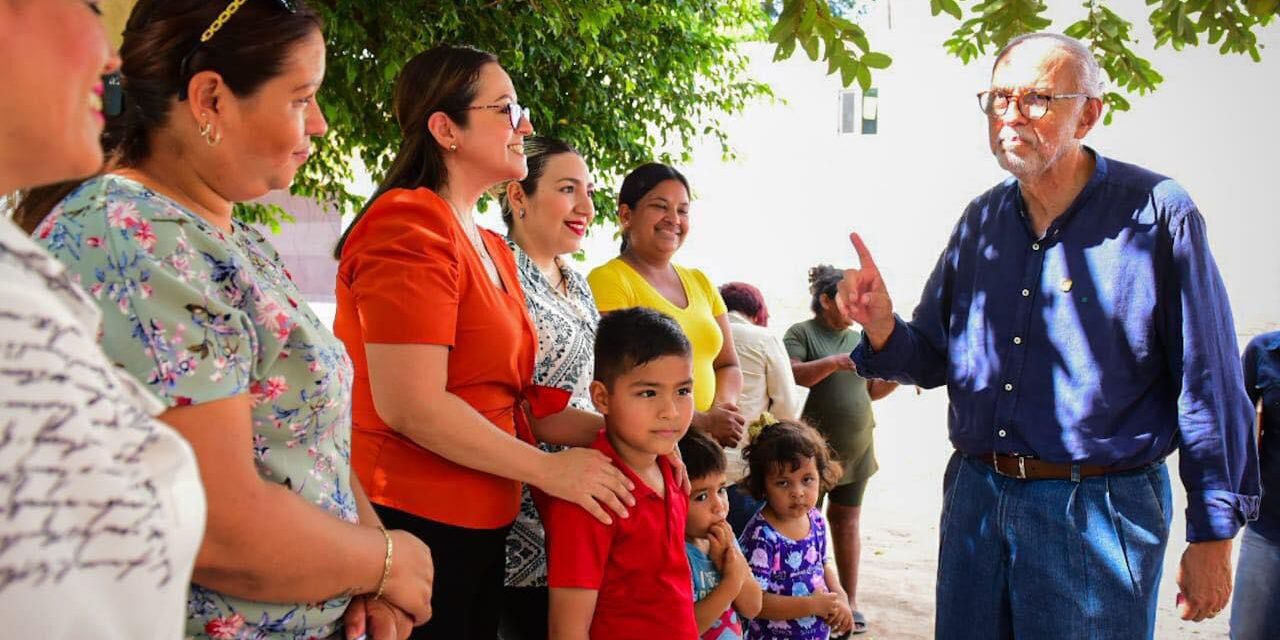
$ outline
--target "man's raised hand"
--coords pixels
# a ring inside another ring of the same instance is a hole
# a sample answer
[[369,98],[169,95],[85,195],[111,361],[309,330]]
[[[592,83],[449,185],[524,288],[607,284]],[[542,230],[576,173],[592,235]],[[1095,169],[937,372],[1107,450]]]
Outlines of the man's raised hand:
[[883,280],[871,254],[857,232],[850,234],[850,239],[858,258],[859,267],[845,270],[843,279],[838,287],[836,304],[846,318],[861,325],[867,333],[873,349],[880,350],[887,341],[894,328],[893,306]]

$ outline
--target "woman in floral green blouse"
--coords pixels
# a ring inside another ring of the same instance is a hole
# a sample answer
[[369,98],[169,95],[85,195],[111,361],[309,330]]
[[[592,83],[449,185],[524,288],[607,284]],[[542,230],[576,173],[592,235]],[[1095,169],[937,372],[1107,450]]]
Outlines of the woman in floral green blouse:
[[[314,97],[324,76],[324,44],[317,15],[300,1],[215,2],[142,0],[130,16],[121,53],[127,91],[124,116],[109,123],[110,171],[73,188],[35,231],[35,238],[60,259],[103,310],[105,353],[169,407],[160,417],[182,433],[195,450],[208,500],[208,524],[188,598],[186,635],[202,638],[325,638],[368,634],[377,638],[402,638],[430,615],[431,559],[424,543],[403,531],[384,531],[349,466],[351,366],[343,346],[306,305],[270,244],[252,228],[232,218],[232,205],[287,186],[310,152],[310,140],[327,130]],[[25,220],[41,217],[29,200]]]

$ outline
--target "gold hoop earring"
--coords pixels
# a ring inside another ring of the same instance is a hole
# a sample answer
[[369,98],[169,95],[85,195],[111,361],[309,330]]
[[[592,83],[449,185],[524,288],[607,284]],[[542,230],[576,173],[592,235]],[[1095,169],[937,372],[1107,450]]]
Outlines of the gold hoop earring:
[[200,135],[204,138],[209,147],[217,146],[220,142],[222,137],[220,132],[216,131],[211,122],[207,122],[199,128]]

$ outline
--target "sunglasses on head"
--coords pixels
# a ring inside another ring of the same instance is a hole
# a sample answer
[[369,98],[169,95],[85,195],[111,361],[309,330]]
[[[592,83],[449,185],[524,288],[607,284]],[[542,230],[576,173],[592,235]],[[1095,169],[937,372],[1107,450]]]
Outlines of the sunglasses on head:
[[[179,83],[178,98],[181,102],[187,98],[186,82],[189,76],[188,69],[192,58],[204,44],[208,42],[248,0],[232,0],[227,6],[203,32],[193,48],[182,58],[179,68]],[[120,115],[123,111],[124,94],[122,73],[118,71],[102,76],[104,88],[103,101],[103,112],[108,118]],[[275,5],[291,14],[297,12],[296,0],[269,0]],[[143,25],[149,23],[150,15],[141,21]]]

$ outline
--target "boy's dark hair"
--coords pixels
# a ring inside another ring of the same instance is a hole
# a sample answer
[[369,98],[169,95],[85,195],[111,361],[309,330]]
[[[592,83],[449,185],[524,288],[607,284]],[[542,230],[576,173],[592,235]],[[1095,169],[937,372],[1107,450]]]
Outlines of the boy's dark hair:
[[766,477],[771,470],[783,468],[787,471],[796,471],[808,458],[813,458],[820,477],[821,487],[825,492],[831,490],[841,478],[842,468],[835,459],[826,441],[816,429],[799,421],[784,420],[766,426],[744,450],[743,454],[748,463],[748,474],[741,482],[755,499],[764,501]]
[[691,482],[715,473],[724,473],[727,465],[726,457],[721,446],[705,434],[691,427],[678,444],[681,456]]
[[610,388],[618,377],[635,368],[663,356],[676,355],[688,357],[692,352],[691,345],[677,322],[669,316],[649,308],[633,307],[610,312],[603,315],[597,329],[595,344],[594,379],[600,381]]

